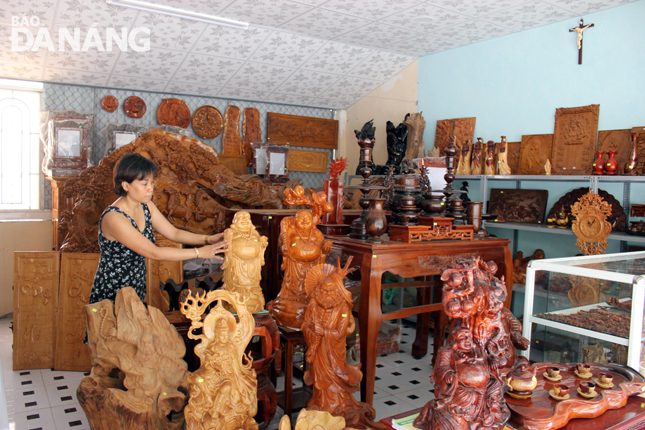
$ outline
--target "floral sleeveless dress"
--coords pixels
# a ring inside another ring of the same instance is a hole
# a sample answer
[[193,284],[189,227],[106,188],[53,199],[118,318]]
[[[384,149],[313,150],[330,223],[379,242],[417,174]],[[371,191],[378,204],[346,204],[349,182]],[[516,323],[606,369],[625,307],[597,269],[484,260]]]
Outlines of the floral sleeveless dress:
[[[100,258],[98,267],[95,275],[89,303],[95,303],[109,298],[113,303],[119,289],[129,286],[134,288],[139,297],[143,301],[146,294],[146,262],[144,257],[126,247],[116,240],[110,241],[102,233],[101,225],[103,217],[106,213],[114,211],[119,212],[129,219],[134,228],[140,231],[135,221],[122,210],[110,205],[102,214],[99,223],[99,231],[98,235],[100,250]],[[147,205],[142,203],[143,210],[145,215],[145,228],[142,234],[153,243],[156,243],[151,223],[151,214]]]

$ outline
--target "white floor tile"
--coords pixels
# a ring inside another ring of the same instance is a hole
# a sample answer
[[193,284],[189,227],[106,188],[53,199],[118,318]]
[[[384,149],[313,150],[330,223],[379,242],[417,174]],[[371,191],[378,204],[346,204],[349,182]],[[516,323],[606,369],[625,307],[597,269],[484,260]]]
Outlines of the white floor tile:
[[17,390],[39,386],[44,386],[44,382],[41,375],[40,369],[28,370],[18,370],[16,371],[3,369],[3,376],[5,389],[13,389]]
[[66,430],[70,429],[79,430],[89,429],[90,427],[86,416],[81,406],[78,403],[54,407],[51,410],[58,430]]
[[62,383],[58,385],[48,385],[45,387],[50,404],[53,407],[78,403],[76,392],[78,385],[73,384]]
[[37,386],[6,391],[7,399],[7,409],[9,414],[35,410],[51,407],[46,390],[44,386]]
[[377,420],[401,413],[409,411],[415,409],[413,405],[401,399],[394,396],[386,396],[378,399],[374,399],[373,405],[376,410],[377,414],[376,418]]
[[90,373],[88,372],[60,371],[57,371],[49,369],[41,369],[41,374],[43,381],[45,385],[64,384],[80,385],[81,380],[85,377],[85,373]]
[[413,406],[413,408],[419,408],[425,406],[426,403],[434,398],[434,394],[429,392],[426,390],[420,390],[416,391],[413,391],[403,394],[395,396],[397,398]]
[[50,408],[49,408],[21,412],[9,415],[9,428],[17,430],[33,430],[37,429],[48,430],[57,430],[53,416]]

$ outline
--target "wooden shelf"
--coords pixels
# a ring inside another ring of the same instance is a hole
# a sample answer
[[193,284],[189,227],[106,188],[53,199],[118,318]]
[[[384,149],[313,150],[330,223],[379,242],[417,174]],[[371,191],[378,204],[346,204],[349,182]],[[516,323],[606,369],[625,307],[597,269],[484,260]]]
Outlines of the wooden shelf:
[[[492,228],[506,229],[509,230],[528,231],[573,236],[574,234],[570,228],[565,229],[555,228],[551,228],[545,225],[539,224],[517,223],[508,222],[504,223],[489,222],[485,222],[483,227],[487,229]],[[608,236],[608,240],[614,240],[637,243],[645,243],[645,236],[638,236],[632,235],[622,232],[613,232]]]

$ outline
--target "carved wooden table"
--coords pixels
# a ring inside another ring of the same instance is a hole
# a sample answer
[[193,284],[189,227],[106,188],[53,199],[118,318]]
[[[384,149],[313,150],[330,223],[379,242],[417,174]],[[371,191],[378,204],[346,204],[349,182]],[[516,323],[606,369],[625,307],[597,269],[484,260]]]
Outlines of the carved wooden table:
[[[442,311],[442,302],[428,304],[429,300],[423,300],[423,304],[383,314],[381,308],[382,273],[388,272],[408,278],[440,274],[449,263],[458,257],[470,258],[480,255],[484,261],[494,260],[499,266],[497,277],[504,275],[508,291],[508,296],[504,306],[510,307],[512,292],[512,280],[513,262],[508,240],[494,238],[469,241],[436,241],[417,243],[391,242],[387,236],[380,237],[385,243],[376,244],[343,236],[327,236],[334,243],[328,258],[340,257],[343,264],[349,256],[353,256],[352,266],[360,268],[361,284],[360,313],[359,311],[361,369],[363,373],[363,379],[361,383],[361,401],[372,404],[374,391],[378,335],[381,322],[425,313]],[[435,328],[435,352],[443,341],[442,330]],[[388,284],[382,288],[391,288],[398,286],[410,286],[410,282],[402,284]],[[420,283],[413,283],[418,287],[425,286]],[[427,338],[428,333],[420,333]],[[416,332],[428,332],[422,329]],[[426,283],[425,287],[434,286]],[[435,292],[442,290],[438,287]]]

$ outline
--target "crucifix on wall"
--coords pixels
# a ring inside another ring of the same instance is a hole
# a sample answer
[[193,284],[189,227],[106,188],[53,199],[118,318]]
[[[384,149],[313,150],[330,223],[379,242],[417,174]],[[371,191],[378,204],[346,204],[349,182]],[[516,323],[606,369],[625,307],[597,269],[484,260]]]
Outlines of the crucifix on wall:
[[590,27],[594,27],[594,23],[585,25],[582,17],[579,22],[579,26],[569,29],[570,32],[576,31],[577,33],[578,58],[578,65],[582,64],[582,51],[583,33],[586,29]]

